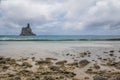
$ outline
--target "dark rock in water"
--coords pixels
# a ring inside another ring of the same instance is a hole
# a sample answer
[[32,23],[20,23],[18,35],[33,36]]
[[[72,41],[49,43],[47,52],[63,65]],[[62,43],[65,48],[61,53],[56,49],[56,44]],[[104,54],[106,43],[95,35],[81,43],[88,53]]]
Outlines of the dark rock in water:
[[13,71],[10,71],[8,74],[9,77],[12,77],[16,75],[17,73]]
[[21,78],[19,77],[15,77],[15,80],[21,80]]
[[45,75],[44,80],[55,80],[53,77],[46,76]]
[[94,80],[109,80],[105,78],[100,76],[96,76],[95,75]]
[[59,67],[55,66],[50,66],[50,69],[54,71],[58,71],[59,69]]
[[70,66],[74,66],[78,67],[78,62],[76,61],[68,64],[66,64]]
[[116,76],[117,77],[113,80],[120,80],[120,75]]
[[71,78],[76,76],[77,75],[73,72],[63,71],[59,72],[68,78]]
[[90,63],[88,60],[81,60],[79,63],[80,67],[84,67]]
[[41,61],[36,61],[36,65],[49,65],[54,64],[50,61],[43,60]]
[[111,57],[115,55],[112,53],[108,55],[112,56]]
[[23,27],[21,32],[20,36],[35,36],[37,35],[33,33],[31,28],[29,23],[28,25],[27,23],[27,27]]
[[50,60],[55,61],[58,59],[52,58],[48,58],[50,57],[46,58],[46,61],[52,61]]
[[5,58],[1,56],[0,55],[0,60],[3,60]]
[[68,62],[65,60],[62,61],[60,61],[56,62],[56,65],[63,65]]
[[93,73],[93,70],[91,69],[87,69],[86,73],[91,74]]
[[23,62],[22,66],[31,68],[33,66],[27,62]]
[[111,49],[110,53],[114,53],[116,51],[112,50]]
[[32,73],[33,75],[33,72],[25,69],[23,70],[22,70],[18,73],[19,75],[30,76]]
[[96,64],[94,64],[94,68],[96,69],[100,69],[100,66]]

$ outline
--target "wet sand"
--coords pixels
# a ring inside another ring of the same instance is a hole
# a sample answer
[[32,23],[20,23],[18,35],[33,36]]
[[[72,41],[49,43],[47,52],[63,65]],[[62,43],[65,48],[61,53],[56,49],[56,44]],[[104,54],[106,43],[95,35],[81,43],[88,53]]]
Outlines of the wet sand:
[[48,41],[44,41],[36,42],[34,41],[26,42],[13,41],[15,42],[5,41],[1,41],[0,44],[0,80],[120,80],[120,55],[120,41],[54,41],[52,42]]

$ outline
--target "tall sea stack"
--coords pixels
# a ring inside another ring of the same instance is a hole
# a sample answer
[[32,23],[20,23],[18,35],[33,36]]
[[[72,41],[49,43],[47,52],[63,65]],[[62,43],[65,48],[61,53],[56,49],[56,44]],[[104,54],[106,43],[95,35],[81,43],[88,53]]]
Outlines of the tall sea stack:
[[27,27],[23,27],[21,32],[20,36],[35,36],[37,35],[33,33],[29,23],[28,22]]

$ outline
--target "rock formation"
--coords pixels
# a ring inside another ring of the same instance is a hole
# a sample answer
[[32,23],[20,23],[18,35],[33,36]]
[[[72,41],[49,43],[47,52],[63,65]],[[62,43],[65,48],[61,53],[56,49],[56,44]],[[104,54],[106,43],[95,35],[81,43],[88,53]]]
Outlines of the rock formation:
[[37,35],[33,33],[29,23],[28,22],[27,27],[23,27],[21,32],[20,36],[35,36]]

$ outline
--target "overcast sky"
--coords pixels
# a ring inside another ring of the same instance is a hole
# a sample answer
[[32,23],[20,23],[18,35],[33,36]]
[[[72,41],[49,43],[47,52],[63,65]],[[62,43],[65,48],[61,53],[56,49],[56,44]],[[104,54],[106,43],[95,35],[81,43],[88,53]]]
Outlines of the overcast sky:
[[22,27],[26,26],[27,23],[30,23],[34,33],[35,33],[38,35],[102,35],[119,35],[120,33],[120,0],[0,0],[0,34],[3,35],[19,35]]

